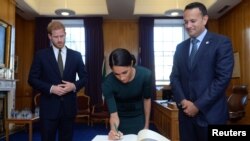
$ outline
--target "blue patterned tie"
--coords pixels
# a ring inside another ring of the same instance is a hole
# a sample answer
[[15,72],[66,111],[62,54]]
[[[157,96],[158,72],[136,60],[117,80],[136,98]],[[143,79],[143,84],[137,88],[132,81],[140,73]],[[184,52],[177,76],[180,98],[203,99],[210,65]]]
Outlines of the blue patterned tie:
[[200,41],[198,39],[194,38],[191,40],[192,44],[192,48],[191,52],[189,56],[189,60],[190,66],[191,67],[196,53],[198,49],[198,45],[196,44]]

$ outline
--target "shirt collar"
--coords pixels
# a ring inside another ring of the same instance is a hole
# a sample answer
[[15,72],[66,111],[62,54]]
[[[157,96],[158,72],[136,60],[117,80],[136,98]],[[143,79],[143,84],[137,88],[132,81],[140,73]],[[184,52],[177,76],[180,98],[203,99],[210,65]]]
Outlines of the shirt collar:
[[[62,49],[61,47],[61,53],[67,52],[66,51],[67,47],[65,45]],[[59,50],[60,49],[56,48],[53,44],[52,47],[54,51],[55,52],[59,52]]]
[[204,38],[207,32],[207,29],[206,29],[197,37],[195,38],[199,40],[199,43],[201,43],[201,42]]

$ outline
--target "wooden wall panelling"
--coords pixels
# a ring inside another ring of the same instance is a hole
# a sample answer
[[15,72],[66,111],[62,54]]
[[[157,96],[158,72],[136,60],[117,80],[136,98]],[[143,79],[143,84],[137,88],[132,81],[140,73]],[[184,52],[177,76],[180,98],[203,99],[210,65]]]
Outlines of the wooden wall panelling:
[[[246,39],[244,35],[245,29],[246,31],[249,26],[249,23],[248,26],[245,22],[249,18],[245,16],[245,13],[250,13],[249,8],[245,7],[246,3],[249,3],[249,1],[243,1],[242,3],[234,8],[227,14],[221,18],[219,20],[219,25],[220,33],[224,34],[228,36],[232,39],[232,42],[234,49],[235,52],[239,52],[240,58],[240,64],[241,76],[239,79],[240,81],[238,82],[243,83],[250,84],[250,78],[248,74],[249,70],[249,65],[246,65],[247,62],[246,61],[249,55],[249,52],[244,51],[250,47],[245,46],[245,43],[244,43]],[[238,79],[234,79],[235,82]],[[237,21],[239,22],[235,22],[235,20]]]
[[135,55],[136,59],[138,56],[138,48],[139,44],[138,31],[138,21],[136,20],[104,20],[103,26],[104,42],[104,55],[106,59],[106,67],[107,71],[105,72],[109,73],[110,71],[110,69],[108,63],[108,59],[110,54],[114,49],[119,48],[124,48],[128,49],[131,53]]
[[[248,92],[250,89],[250,67],[249,63],[250,59],[250,37],[250,18],[249,20],[250,14],[250,8],[249,10],[250,5],[250,1],[246,0],[244,0],[240,9],[239,10],[242,17],[240,20],[242,22],[238,23],[242,26],[238,27],[238,25],[236,30],[239,32],[241,32],[241,37],[240,35],[241,40],[238,40],[243,44],[240,44],[240,52],[239,50],[240,55],[241,69],[241,73],[244,75],[240,78],[242,78],[242,82],[247,83],[249,86]],[[249,97],[250,99],[250,94]]]
[[7,12],[8,14],[8,2],[9,4],[8,0],[0,0],[1,6],[0,16],[2,20],[7,21],[8,17],[6,16],[8,16]]
[[212,32],[219,33],[219,29],[217,28],[219,28],[218,24],[218,20],[214,19],[209,19],[207,23],[207,26],[208,30]]
[[32,89],[29,85],[27,81],[28,81],[28,75],[31,64],[33,59],[34,45],[34,39],[35,25],[33,20],[29,20],[29,21],[24,19],[18,15],[16,15],[16,56],[18,56],[18,66],[17,73],[15,73],[16,79],[18,79],[16,93],[16,108],[19,109],[28,108],[32,108],[33,97],[32,93]]
[[0,19],[1,19],[9,24],[13,26],[15,25],[15,4],[14,0],[0,0],[1,7],[0,14]]
[[21,50],[23,47],[23,40],[20,39],[24,36],[22,35],[23,33],[23,27],[22,29],[23,25],[22,18],[17,15],[16,18],[16,41],[15,45],[16,43],[15,50],[15,56],[18,56],[18,68],[16,68],[17,73],[15,73],[15,78],[21,80],[17,83],[16,94],[16,98],[17,96],[16,101],[17,101],[19,96],[22,95],[21,92],[21,87],[20,83],[22,83],[22,78],[21,71],[22,73],[21,66],[22,68],[22,63],[21,59],[22,61],[20,54],[21,54]]
[[16,97],[16,105],[15,106],[16,110],[20,111],[26,109],[33,110],[33,98],[29,96],[24,96],[20,97]]
[[8,17],[8,21],[10,24],[14,26],[15,24],[15,11],[16,7],[15,9],[16,4],[14,0],[9,0],[9,4]]
[[[250,59],[250,55],[249,36],[245,36],[250,34],[249,28],[250,26],[250,18],[249,20],[250,15],[250,11],[249,7],[250,5],[250,1],[248,0],[241,0],[243,1],[229,12],[223,16],[218,20],[219,22],[219,32],[222,34],[226,35],[231,38],[234,49],[234,51],[239,52],[240,58],[240,70],[241,74],[240,78],[236,78],[232,79],[231,83],[231,86],[235,84],[247,84],[248,86],[248,92],[250,89],[250,76],[249,71],[250,73],[250,67],[249,63]],[[240,121],[238,123],[246,124],[250,123],[250,103],[249,101],[247,106],[246,113],[246,117],[244,118]]]

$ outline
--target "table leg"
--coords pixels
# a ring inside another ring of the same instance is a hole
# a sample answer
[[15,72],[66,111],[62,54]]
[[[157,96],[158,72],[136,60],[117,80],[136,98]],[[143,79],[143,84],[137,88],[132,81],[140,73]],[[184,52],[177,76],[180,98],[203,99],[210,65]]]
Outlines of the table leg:
[[29,122],[29,141],[32,141],[32,129],[33,131],[32,126],[32,122]]
[[7,121],[5,121],[5,133],[6,141],[9,141],[9,122]]

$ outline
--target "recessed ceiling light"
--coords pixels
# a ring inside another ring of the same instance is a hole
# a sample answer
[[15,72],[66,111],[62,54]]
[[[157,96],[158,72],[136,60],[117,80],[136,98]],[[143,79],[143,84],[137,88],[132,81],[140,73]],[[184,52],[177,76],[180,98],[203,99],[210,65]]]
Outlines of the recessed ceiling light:
[[183,16],[184,11],[180,8],[179,4],[179,0],[176,0],[175,3],[176,3],[176,7],[172,9],[168,9],[170,10],[165,11],[165,15],[169,17],[178,17]]
[[75,11],[68,9],[59,9],[55,10],[56,15],[63,16],[71,16],[75,15]]
[[165,16],[172,17],[173,17],[183,16],[183,10],[179,9],[170,9],[172,10],[168,10],[165,12]]

